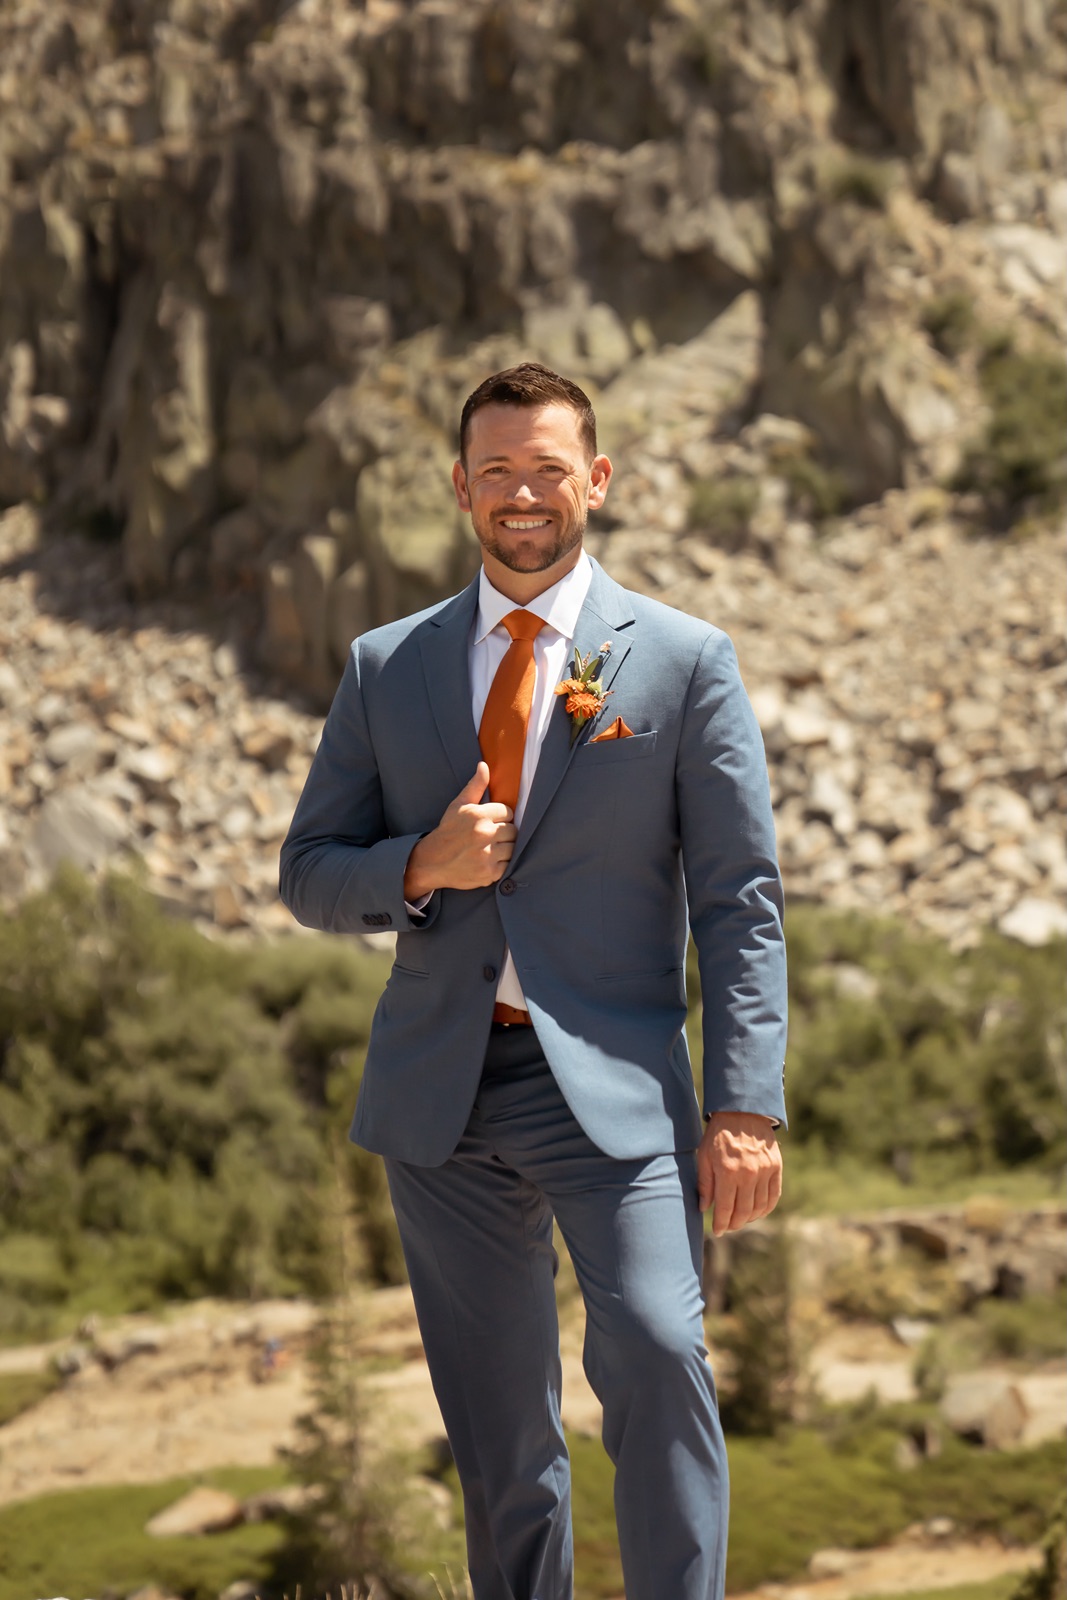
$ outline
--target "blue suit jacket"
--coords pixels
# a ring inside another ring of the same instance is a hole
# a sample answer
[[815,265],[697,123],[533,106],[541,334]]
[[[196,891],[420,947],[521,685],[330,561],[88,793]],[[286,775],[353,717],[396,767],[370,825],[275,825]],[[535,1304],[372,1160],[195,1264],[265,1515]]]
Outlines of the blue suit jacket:
[[[542,1048],[564,1095],[588,1136],[613,1158],[635,1158],[696,1146],[701,1130],[684,1030],[687,919],[696,943],[703,993],[705,1110],[751,1110],[782,1119],[786,994],[781,892],[762,741],[728,637],[712,626],[619,587],[596,563],[574,643],[584,655],[612,641],[604,679],[613,696],[573,745],[562,699],[552,715],[507,876],[493,887],[435,892],[422,919],[411,919],[404,904],[403,877],[408,855],[474,773],[480,754],[471,709],[468,650],[479,587],[356,639],[281,855],[281,896],[300,923],[338,933],[396,931],[396,960],[374,1018],[352,1138],[370,1150],[422,1166],[447,1160],[464,1130],[478,1088],[505,945],[510,947]],[[635,736],[591,744],[589,737],[620,714]]]

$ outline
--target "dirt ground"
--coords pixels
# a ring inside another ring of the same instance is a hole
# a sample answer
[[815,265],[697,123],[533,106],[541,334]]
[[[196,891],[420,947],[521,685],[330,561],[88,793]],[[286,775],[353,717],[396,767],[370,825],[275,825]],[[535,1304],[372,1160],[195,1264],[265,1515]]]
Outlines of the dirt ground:
[[[131,1316],[107,1323],[91,1339],[0,1351],[0,1373],[41,1371],[56,1357],[75,1369],[59,1389],[0,1429],[0,1505],[75,1486],[141,1482],[197,1473],[222,1465],[266,1465],[295,1437],[295,1421],[310,1403],[305,1349],[316,1311],[309,1303],[267,1302],[248,1309],[205,1302],[174,1309],[163,1321]],[[811,1575],[798,1585],[762,1587],[759,1600],[841,1600],[958,1584],[1023,1570],[1037,1559],[1035,1552],[1004,1549],[993,1541],[964,1543],[952,1538],[950,1529],[915,1528],[888,1548],[859,1552],[820,1552]],[[357,1303],[357,1338],[369,1368],[365,1381],[372,1435],[388,1447],[418,1447],[443,1436],[408,1289],[369,1292]],[[814,1353],[819,1385],[828,1398],[846,1400],[873,1387],[888,1400],[909,1395],[911,1355],[878,1330],[840,1330]],[[571,1307],[563,1316],[564,1420],[572,1430],[598,1434],[600,1410],[581,1369],[582,1321],[580,1307]],[[1028,1403],[1040,1419],[1034,1437],[1063,1430],[1067,1404],[1067,1380],[1058,1369],[1015,1380],[1028,1386]]]

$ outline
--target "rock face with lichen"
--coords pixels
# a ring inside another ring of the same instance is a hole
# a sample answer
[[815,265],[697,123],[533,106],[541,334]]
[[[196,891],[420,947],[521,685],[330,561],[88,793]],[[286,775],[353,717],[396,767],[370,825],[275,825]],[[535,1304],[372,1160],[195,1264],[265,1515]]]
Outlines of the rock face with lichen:
[[[1053,231],[1067,216],[1058,92],[1067,18],[1054,0],[730,0],[336,0],[25,0],[0,15],[0,499],[46,501],[53,521],[121,538],[126,579],[141,596],[178,587],[245,608],[264,662],[323,697],[333,687],[348,639],[362,627],[451,591],[473,567],[474,547],[448,500],[453,421],[464,391],[492,368],[532,355],[568,371],[595,390],[609,444],[639,465],[650,433],[666,434],[678,471],[649,498],[621,483],[612,515],[658,544],[686,520],[694,483],[761,479],[743,537],[772,542],[787,519],[878,501],[888,490],[952,478],[987,416],[976,352],[940,345],[928,313],[954,294],[981,327],[1004,323],[1023,352],[1042,346],[1060,313],[1062,253]],[[794,431],[766,438],[749,471],[723,467],[723,445],[759,413],[787,419]],[[714,496],[706,516],[710,543],[738,538]]]

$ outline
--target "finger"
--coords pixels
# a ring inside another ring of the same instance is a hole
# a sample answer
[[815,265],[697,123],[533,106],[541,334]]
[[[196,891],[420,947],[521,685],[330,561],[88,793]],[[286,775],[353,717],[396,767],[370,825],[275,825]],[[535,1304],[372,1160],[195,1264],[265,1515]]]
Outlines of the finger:
[[769,1171],[761,1171],[754,1175],[748,1197],[748,1210],[743,1222],[739,1221],[734,1225],[738,1227],[762,1219],[770,1208],[769,1201]]
[[732,1221],[736,1197],[736,1180],[728,1173],[720,1171],[715,1178],[713,1229],[714,1236],[720,1236],[729,1230],[733,1225]]
[[733,1204],[727,1226],[729,1231],[739,1230],[755,1218],[757,1214],[754,1208],[755,1184],[748,1175],[744,1175],[739,1183],[735,1186]]
[[489,765],[483,760],[478,763],[475,773],[460,792],[453,803],[457,805],[476,804],[480,802],[485,794],[489,784]]
[[484,804],[478,803],[473,809],[477,811],[478,819],[498,823],[511,822],[514,814],[510,808],[498,802],[485,802]]
[[766,1216],[773,1208],[775,1201],[772,1195],[772,1185],[773,1169],[767,1169],[760,1174],[753,1201],[752,1215],[754,1220]]
[[513,842],[517,837],[518,830],[513,823],[504,822],[497,825],[494,832],[494,837],[497,842]]
[[701,1213],[706,1212],[710,1207],[714,1198],[714,1177],[710,1161],[698,1159],[698,1189],[699,1209]]

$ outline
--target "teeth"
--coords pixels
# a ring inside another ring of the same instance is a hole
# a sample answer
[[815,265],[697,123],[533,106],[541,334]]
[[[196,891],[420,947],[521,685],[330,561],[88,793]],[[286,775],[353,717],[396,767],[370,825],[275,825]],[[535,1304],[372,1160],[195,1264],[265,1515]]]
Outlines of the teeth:
[[517,530],[527,530],[542,527],[548,525],[548,519],[529,520],[505,519],[504,526],[510,529]]

